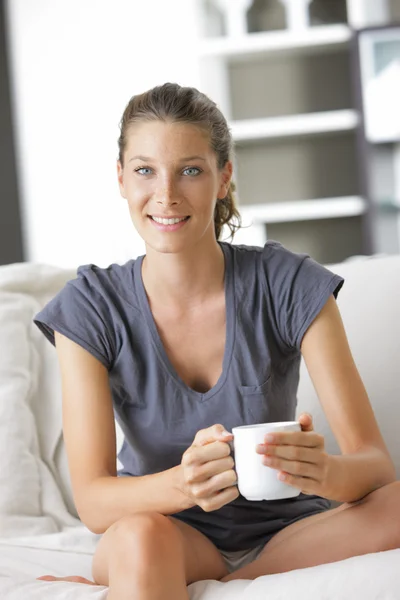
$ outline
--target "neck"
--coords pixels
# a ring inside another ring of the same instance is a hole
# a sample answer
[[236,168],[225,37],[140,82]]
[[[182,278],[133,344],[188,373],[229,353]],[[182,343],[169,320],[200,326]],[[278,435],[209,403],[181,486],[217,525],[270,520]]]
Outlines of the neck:
[[223,252],[218,242],[214,239],[214,243],[200,243],[181,253],[160,253],[150,248],[146,248],[146,255],[143,261],[142,270],[143,283],[150,301],[162,298],[163,305],[183,312],[189,308],[198,306],[215,294],[224,289],[224,280],[225,264]]

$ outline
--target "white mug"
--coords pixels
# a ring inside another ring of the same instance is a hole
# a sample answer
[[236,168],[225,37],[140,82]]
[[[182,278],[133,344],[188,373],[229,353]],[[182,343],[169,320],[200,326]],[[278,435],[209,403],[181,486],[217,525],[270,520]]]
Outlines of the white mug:
[[262,462],[263,455],[256,452],[256,446],[265,442],[265,435],[272,432],[283,431],[301,431],[301,423],[294,421],[266,423],[245,426],[240,426],[232,428],[235,468],[238,479],[238,488],[241,494],[248,500],[254,501],[283,499],[296,497],[300,494],[300,490],[278,479],[279,470],[269,467]]

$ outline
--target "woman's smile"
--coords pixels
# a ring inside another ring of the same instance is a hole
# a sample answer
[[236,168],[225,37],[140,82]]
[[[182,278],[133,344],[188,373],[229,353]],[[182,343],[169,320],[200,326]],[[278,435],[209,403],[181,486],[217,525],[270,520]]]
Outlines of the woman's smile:
[[174,232],[179,230],[183,228],[189,220],[191,216],[181,217],[158,217],[153,215],[149,215],[149,219],[153,226],[160,231],[167,232]]

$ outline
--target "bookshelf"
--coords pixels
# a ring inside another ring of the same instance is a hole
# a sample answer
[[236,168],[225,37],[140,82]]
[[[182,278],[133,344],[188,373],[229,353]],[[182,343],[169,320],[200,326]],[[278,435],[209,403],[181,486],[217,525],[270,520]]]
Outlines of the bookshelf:
[[[338,0],[331,2],[301,0],[307,13],[296,26],[295,13],[298,9],[299,0],[198,0],[200,36],[199,53],[201,89],[217,103],[227,118],[235,144],[235,180],[244,228],[234,239],[234,243],[260,244],[273,237],[297,251],[312,252],[315,259],[330,263],[339,262],[353,255],[369,254],[380,250],[370,227],[374,209],[366,190],[360,140],[363,133],[363,115],[355,90],[354,46],[358,28],[390,19],[390,7],[387,0]],[[291,19],[287,20],[287,5],[296,2]],[[396,203],[389,202],[393,211]]]

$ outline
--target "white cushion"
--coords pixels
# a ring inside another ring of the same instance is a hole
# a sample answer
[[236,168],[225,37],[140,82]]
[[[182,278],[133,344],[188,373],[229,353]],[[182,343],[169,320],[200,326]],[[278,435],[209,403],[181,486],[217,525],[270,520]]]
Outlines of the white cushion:
[[0,370],[0,536],[47,533],[56,532],[64,525],[72,525],[77,521],[67,513],[58,487],[42,457],[33,408],[35,397],[39,390],[41,356],[34,340],[32,318],[39,306],[34,298],[28,295],[0,290],[0,349],[1,353]]
[[[66,452],[62,432],[62,409],[61,380],[56,350],[33,323],[33,317],[68,281],[76,277],[76,270],[69,270],[49,265],[26,262],[0,266],[0,350],[9,348],[7,366],[0,367],[0,426],[0,448],[5,447],[11,450],[15,440],[20,451],[15,460],[17,464],[21,455],[29,458],[26,468],[29,473],[28,478],[23,469],[16,469],[15,463],[2,473],[1,468],[3,452],[0,458],[0,523],[0,535],[5,532],[5,506],[13,502],[15,485],[25,491],[24,502],[20,505],[14,504],[15,517],[26,517],[29,505],[37,503],[32,522],[21,524],[21,531],[25,534],[35,525],[40,533],[58,531],[65,526],[75,525],[79,523],[72,492]],[[116,422],[117,450],[121,447],[124,435]],[[16,531],[14,520],[7,514],[7,531]],[[38,525],[37,517],[49,514],[50,520]],[[15,375],[19,372],[24,373],[25,385]],[[3,492],[3,482],[8,481],[9,492]],[[13,429],[7,427],[11,419],[14,424]],[[25,482],[30,482],[32,497]]]
[[[365,386],[379,426],[396,468],[397,478],[400,478],[400,450],[399,437],[400,407],[400,255],[351,261],[329,266],[329,269],[345,278],[345,282],[338,296],[338,304],[347,334],[352,353]],[[328,452],[338,454],[340,452],[308,374],[304,361],[302,359],[299,386],[297,415],[304,411],[313,414],[316,430],[324,435]]]

